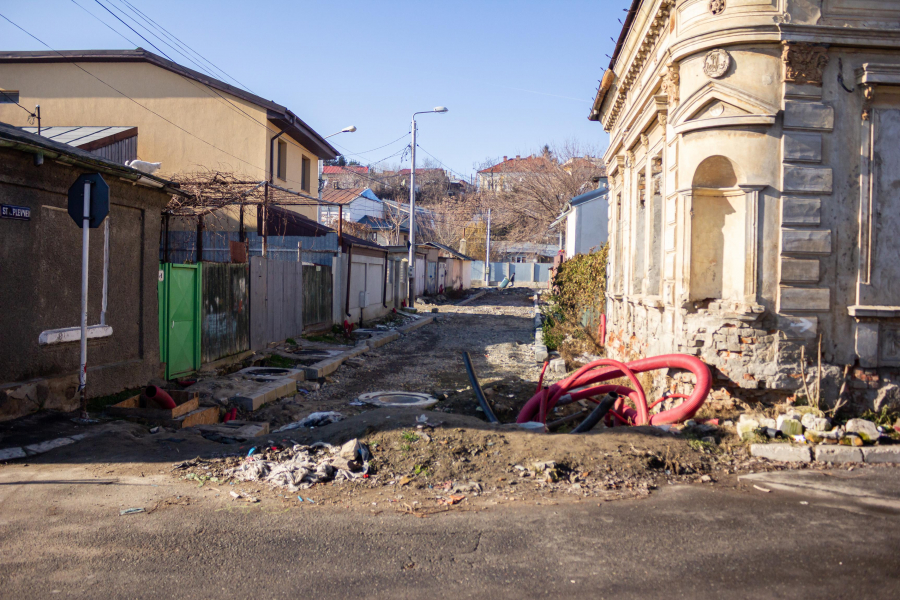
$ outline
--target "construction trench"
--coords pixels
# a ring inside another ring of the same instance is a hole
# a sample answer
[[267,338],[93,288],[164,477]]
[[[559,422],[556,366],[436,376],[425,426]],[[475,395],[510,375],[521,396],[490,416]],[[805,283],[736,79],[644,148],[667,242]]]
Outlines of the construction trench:
[[[88,471],[101,473],[109,455],[128,456],[113,468],[116,474],[155,472],[182,483],[186,494],[228,504],[298,507],[344,506],[370,510],[393,510],[420,516],[495,504],[600,501],[645,497],[661,487],[679,484],[739,486],[744,474],[791,469],[824,470],[847,461],[866,469],[893,468],[900,454],[890,427],[873,432],[864,423],[835,423],[805,407],[756,407],[750,410],[714,411],[704,401],[711,386],[708,367],[694,357],[679,355],[651,358],[624,364],[596,356],[566,373],[534,361],[534,289],[492,290],[461,307],[449,302],[419,303],[419,314],[370,325],[365,338],[346,341],[339,336],[291,341],[235,365],[202,373],[184,389],[172,389],[177,407],[196,400],[198,411],[212,411],[228,421],[177,428],[170,423],[117,421],[103,411],[94,414],[100,422],[91,426],[58,424],[57,442],[28,436],[27,427],[0,426],[1,448],[17,445],[23,454],[13,461],[64,459],[85,463]],[[691,393],[648,398],[646,373],[660,369],[690,374],[695,383]],[[45,459],[35,450],[50,447]]]

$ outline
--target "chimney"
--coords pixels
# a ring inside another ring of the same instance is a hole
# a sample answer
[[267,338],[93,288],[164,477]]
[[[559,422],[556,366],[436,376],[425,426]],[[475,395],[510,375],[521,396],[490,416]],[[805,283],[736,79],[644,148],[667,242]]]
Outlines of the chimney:
[[507,156],[503,156],[503,160],[504,162],[508,160]]
[[521,157],[520,155],[516,155],[516,158],[517,160],[521,158]]

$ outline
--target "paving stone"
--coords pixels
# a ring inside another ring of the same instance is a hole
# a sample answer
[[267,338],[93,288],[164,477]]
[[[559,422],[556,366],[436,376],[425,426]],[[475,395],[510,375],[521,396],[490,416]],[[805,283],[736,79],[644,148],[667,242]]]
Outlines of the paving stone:
[[538,363],[542,363],[546,361],[549,355],[547,347],[543,344],[534,346],[535,360]]
[[863,462],[863,453],[861,449],[852,446],[830,445],[820,445],[815,447],[815,459],[820,462],[845,463],[859,463]]
[[763,458],[774,461],[785,462],[811,462],[811,455],[810,448],[806,446],[793,446],[789,444],[752,444],[750,450],[752,456]]
[[557,358],[550,361],[548,369],[551,373],[562,374],[566,374],[566,367],[565,360],[561,358]]
[[891,463],[900,464],[900,445],[886,446],[867,447],[861,449],[865,463]]
[[46,452],[50,450],[74,443],[77,441],[67,437],[63,437],[23,447],[27,454],[37,454]]
[[12,448],[8,448],[0,450],[0,461],[10,460],[18,458],[22,458],[27,456],[26,452],[20,447],[16,447]]

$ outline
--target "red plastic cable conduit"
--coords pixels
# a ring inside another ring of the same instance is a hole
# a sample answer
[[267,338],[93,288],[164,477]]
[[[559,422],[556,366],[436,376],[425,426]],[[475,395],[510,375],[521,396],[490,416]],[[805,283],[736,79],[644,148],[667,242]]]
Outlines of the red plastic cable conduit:
[[[616,408],[626,418],[638,425],[649,424],[655,425],[677,423],[691,418],[703,404],[711,388],[711,375],[708,367],[695,356],[673,354],[643,359],[625,364],[609,359],[602,359],[586,365],[567,378],[541,391],[529,400],[518,415],[517,423],[531,422],[539,414],[544,417],[555,407],[561,397],[573,389],[580,390],[571,394],[573,399],[583,399],[611,391],[628,395],[635,404],[637,410],[617,404]],[[689,370],[695,375],[696,381],[693,391],[683,403],[672,409],[650,416],[644,392],[634,374],[664,368],[675,368]],[[583,390],[578,389],[627,375],[637,389],[624,388],[620,386],[598,386]]]
[[145,390],[145,396],[162,408],[168,409],[172,409],[176,408],[176,404],[169,394],[156,386],[150,385]]

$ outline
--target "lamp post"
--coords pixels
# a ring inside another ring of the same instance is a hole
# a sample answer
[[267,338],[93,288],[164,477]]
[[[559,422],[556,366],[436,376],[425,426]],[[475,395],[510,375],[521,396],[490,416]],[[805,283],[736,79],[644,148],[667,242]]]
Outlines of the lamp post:
[[[320,202],[317,206],[317,222],[321,223],[321,209],[323,174],[323,162],[321,159],[317,161],[318,163],[318,198]],[[342,129],[342,130],[324,137],[323,139],[327,139],[343,133],[351,133],[357,131],[357,127],[352,125]]]
[[440,113],[445,113],[449,110],[443,106],[439,106],[429,111],[423,111],[417,112],[412,115],[411,171],[410,178],[410,205],[409,228],[410,232],[409,237],[409,253],[408,257],[409,265],[408,298],[408,305],[410,308],[414,307],[415,293],[415,178],[416,134],[416,122],[415,118],[417,114]]

